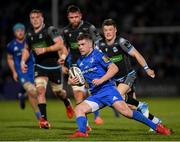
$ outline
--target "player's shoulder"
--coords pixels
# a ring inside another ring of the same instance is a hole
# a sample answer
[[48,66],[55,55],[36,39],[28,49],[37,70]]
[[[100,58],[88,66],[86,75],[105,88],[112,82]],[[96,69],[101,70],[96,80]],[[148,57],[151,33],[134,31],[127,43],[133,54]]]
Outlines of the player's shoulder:
[[91,29],[96,29],[96,27],[91,23],[87,21],[81,21],[83,22],[82,27],[85,27]]
[[129,42],[126,38],[119,36],[118,35],[117,39],[120,45],[122,46],[126,45],[125,46],[129,44]]
[[70,23],[69,25],[65,26],[62,30],[63,34],[67,34],[71,29]]
[[16,40],[14,39],[12,40],[7,44],[7,48],[11,48],[12,46],[17,44]]
[[98,57],[105,55],[104,54],[102,51],[96,48],[93,50],[93,56]]
[[98,41],[98,45],[101,47],[104,47],[106,44],[105,38],[103,37]]

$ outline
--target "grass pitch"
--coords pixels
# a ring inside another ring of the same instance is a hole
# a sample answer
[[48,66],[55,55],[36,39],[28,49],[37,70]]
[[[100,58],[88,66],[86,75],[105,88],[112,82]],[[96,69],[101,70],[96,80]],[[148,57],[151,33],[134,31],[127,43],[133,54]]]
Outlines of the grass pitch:
[[119,118],[115,118],[112,109],[107,107],[101,111],[101,115],[104,119],[104,124],[100,126],[95,125],[93,121],[93,116],[91,113],[89,116],[89,121],[93,129],[88,138],[81,138],[71,139],[67,138],[68,135],[73,133],[76,129],[75,119],[68,120],[65,113],[65,109],[63,103],[57,100],[48,100],[48,118],[52,126],[52,128],[48,130],[37,128],[37,121],[28,103],[25,110],[21,110],[18,106],[18,101],[0,101],[0,140],[3,141],[20,141],[18,140],[25,141],[75,141],[122,141],[120,140],[127,141],[176,141],[180,140],[180,98],[146,98],[140,100],[146,101],[149,105],[150,112],[151,112],[161,118],[164,124],[170,128],[172,128],[174,132],[171,136],[166,136],[160,135],[153,133],[148,132],[149,128],[146,126],[135,121],[126,119],[122,116]]

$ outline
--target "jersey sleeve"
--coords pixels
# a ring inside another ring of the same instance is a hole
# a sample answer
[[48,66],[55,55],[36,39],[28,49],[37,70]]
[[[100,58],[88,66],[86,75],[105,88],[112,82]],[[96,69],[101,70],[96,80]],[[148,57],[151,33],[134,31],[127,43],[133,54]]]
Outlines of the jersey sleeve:
[[63,39],[62,38],[59,31],[58,30],[58,29],[53,26],[50,26],[48,29],[48,34],[54,42],[55,42],[57,38]]
[[120,38],[119,41],[119,43],[121,47],[125,52],[129,54],[130,52],[134,47],[129,41],[123,38]]
[[99,63],[104,67],[102,68],[107,68],[111,63],[112,65],[112,63],[109,58],[110,57],[108,57],[103,53],[99,51],[99,54],[98,52],[97,56]]
[[11,44],[9,44],[11,43],[7,44],[6,50],[7,54],[13,55],[13,52],[11,48]]
[[89,29],[89,33],[90,33],[95,43],[95,44],[101,39],[102,39],[99,33],[94,25],[90,25]]

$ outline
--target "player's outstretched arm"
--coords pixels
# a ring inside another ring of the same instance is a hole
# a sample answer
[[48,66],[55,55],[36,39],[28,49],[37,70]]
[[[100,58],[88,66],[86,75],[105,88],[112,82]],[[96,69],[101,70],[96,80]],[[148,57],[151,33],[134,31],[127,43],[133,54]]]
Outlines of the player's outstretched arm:
[[110,63],[112,64],[109,64],[108,69],[105,75],[98,79],[94,79],[92,82],[95,86],[96,84],[96,86],[101,84],[106,81],[110,79],[117,73],[119,69],[118,68],[114,63]]
[[129,52],[129,55],[132,55],[130,56],[135,57],[139,64],[143,67],[147,74],[149,76],[153,78],[155,77],[155,75],[154,70],[150,69],[147,64],[143,56],[134,48],[130,50],[132,51]]
[[11,71],[13,75],[13,79],[16,81],[18,81],[18,77],[17,73],[15,69],[14,63],[13,56],[9,54],[7,54],[7,62]]

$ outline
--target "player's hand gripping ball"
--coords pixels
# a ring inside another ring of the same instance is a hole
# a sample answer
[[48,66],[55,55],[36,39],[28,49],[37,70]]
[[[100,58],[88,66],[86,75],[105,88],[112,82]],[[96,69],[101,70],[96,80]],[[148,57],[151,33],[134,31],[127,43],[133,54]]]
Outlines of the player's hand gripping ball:
[[75,85],[81,86],[85,84],[85,80],[83,75],[81,71],[78,67],[71,67],[69,70],[69,76],[72,78],[76,78],[74,77],[78,78],[78,84]]

